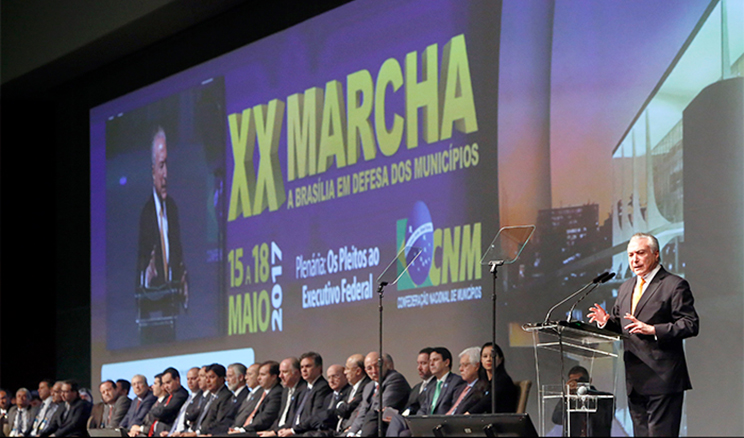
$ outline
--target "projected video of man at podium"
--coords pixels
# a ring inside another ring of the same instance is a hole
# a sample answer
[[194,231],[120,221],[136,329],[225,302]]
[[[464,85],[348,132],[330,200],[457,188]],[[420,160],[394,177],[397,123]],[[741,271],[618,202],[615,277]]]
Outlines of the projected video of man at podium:
[[147,344],[171,341],[175,339],[175,322],[180,306],[188,308],[188,290],[187,271],[183,262],[178,209],[174,200],[167,192],[168,172],[166,134],[162,127],[158,127],[152,136],[151,159],[153,186],[152,191],[140,214],[137,271],[137,285],[135,295],[137,303],[137,321],[142,344]]

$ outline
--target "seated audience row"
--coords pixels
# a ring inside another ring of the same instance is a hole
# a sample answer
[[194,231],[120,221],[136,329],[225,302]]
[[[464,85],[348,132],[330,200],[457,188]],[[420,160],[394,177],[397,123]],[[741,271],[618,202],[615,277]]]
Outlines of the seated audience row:
[[[496,379],[498,412],[515,412],[517,399],[516,388],[505,370],[503,354],[497,345],[495,367],[491,366],[493,346],[489,343],[483,346],[465,349],[455,359],[445,347],[423,348],[417,356],[417,370],[421,381],[411,387],[405,377],[396,370],[391,357],[386,354],[381,361],[378,352],[351,355],[344,364],[331,364],[323,377],[323,359],[317,352],[306,352],[298,358],[290,357],[279,362],[270,360],[247,367],[239,362],[228,365],[214,364],[190,368],[185,376],[187,389],[182,386],[179,370],[171,367],[156,375],[150,386],[144,375],[136,375],[130,380],[106,380],[99,385],[101,401],[93,406],[89,396],[72,380],[56,382],[45,380],[39,383],[39,404],[31,406],[31,392],[24,388],[17,390],[15,404],[9,411],[8,393],[0,389],[0,418],[5,436],[87,436],[90,429],[121,429],[131,437],[142,436],[180,437],[221,435],[252,436],[377,436],[379,415],[382,411],[383,432],[390,436],[410,436],[406,417],[414,415],[458,415],[491,412],[491,379]],[[460,375],[451,370],[458,359]]]

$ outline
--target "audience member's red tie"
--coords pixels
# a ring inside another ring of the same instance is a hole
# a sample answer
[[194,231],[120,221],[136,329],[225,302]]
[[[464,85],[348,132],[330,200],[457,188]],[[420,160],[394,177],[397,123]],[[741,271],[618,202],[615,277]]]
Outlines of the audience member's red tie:
[[[157,425],[158,421],[154,421],[150,428],[148,433],[148,437],[152,437],[154,433],[156,425]],[[165,403],[165,405],[166,407],[169,403],[172,397],[172,395],[171,393]]]
[[446,414],[447,415],[453,415],[459,405],[464,398],[469,392],[471,388],[470,384],[464,388],[454,405],[451,408]]
[[246,420],[243,426],[244,427],[250,425],[251,422],[260,406],[266,395],[267,391],[264,391],[260,399],[254,409]]

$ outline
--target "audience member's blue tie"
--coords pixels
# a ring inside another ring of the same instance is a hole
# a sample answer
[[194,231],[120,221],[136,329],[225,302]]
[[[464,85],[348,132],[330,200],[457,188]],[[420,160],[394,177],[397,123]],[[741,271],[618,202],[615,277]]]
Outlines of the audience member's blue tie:
[[328,409],[333,409],[336,405],[338,402],[340,398],[340,393],[334,390],[333,395],[331,398],[331,401],[328,407]]
[[311,388],[307,388],[299,406],[297,412],[295,421],[295,425],[299,424],[302,411],[311,391]]
[[199,431],[201,427],[203,419],[204,419],[209,408],[212,402],[216,397],[216,394],[211,394],[206,404],[203,406],[202,411],[198,419],[195,431]]

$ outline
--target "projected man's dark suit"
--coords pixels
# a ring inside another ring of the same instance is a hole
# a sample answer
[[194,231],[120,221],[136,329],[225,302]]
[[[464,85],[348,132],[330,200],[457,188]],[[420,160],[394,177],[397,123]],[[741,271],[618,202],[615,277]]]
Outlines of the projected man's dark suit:
[[[176,339],[176,319],[180,313],[180,307],[188,308],[188,287],[186,270],[184,264],[180,233],[179,211],[172,197],[166,196],[165,201],[159,204],[164,216],[161,220],[155,204],[162,199],[150,196],[143,209],[140,216],[137,270],[136,296],[140,339],[142,344],[149,344],[171,342]],[[167,231],[161,235],[161,226]]]
[[140,216],[137,273],[137,286],[146,286],[145,278],[147,269],[151,259],[154,255],[155,267],[158,275],[152,278],[147,286],[151,288],[161,286],[169,281],[180,281],[184,271],[183,256],[180,235],[179,211],[172,197],[167,196],[164,203],[168,229],[167,235],[168,239],[168,257],[167,264],[169,272],[165,272],[165,266],[163,256],[164,252],[160,232],[159,220],[154,197],[150,196],[144,206]]

